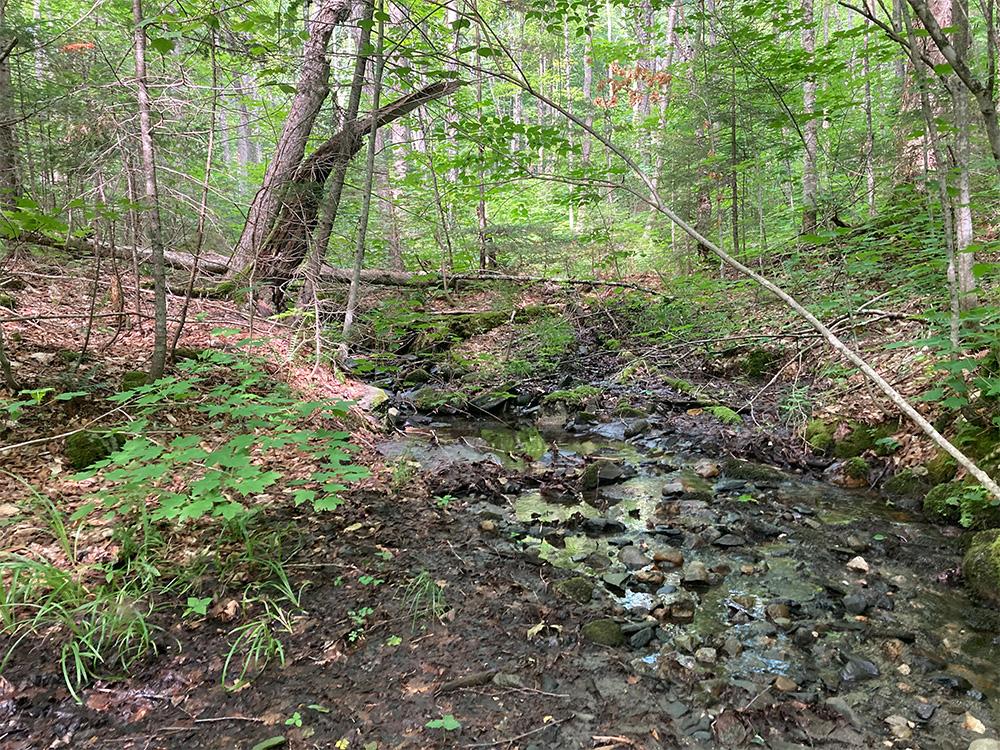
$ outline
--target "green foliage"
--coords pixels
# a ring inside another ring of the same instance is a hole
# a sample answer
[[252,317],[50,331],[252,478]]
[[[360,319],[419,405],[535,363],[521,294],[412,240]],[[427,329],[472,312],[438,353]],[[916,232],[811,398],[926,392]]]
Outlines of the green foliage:
[[415,631],[422,626],[423,621],[430,619],[440,620],[448,610],[443,585],[432,577],[428,571],[423,570],[408,582],[402,593],[402,598],[411,621],[411,628]]
[[604,392],[599,388],[588,385],[580,385],[570,389],[556,390],[546,395],[543,399],[544,403],[560,403],[570,407],[581,407],[600,396]]
[[[261,363],[220,352],[211,352],[199,359],[179,362],[180,375],[169,375],[112,397],[113,401],[127,406],[137,418],[119,431],[133,436],[119,449],[78,478],[100,475],[109,484],[95,498],[107,511],[128,513],[145,504],[153,489],[156,496],[150,519],[184,521],[208,515],[226,520],[256,512],[251,502],[283,478],[283,472],[267,467],[270,458],[275,466],[286,463],[275,458],[292,449],[319,466],[309,477],[289,481],[292,504],[310,503],[315,511],[333,510],[339,505],[344,483],[367,475],[367,470],[350,463],[349,433],[317,426],[305,428],[301,425],[345,418],[349,404],[302,401],[284,385],[270,381]],[[191,431],[161,442],[147,436],[158,414],[167,409],[185,409],[197,423]]]
[[714,405],[706,407],[706,411],[717,419],[725,424],[732,425],[742,424],[742,418],[739,413],[730,408],[723,405]]
[[447,732],[455,731],[460,729],[462,725],[452,714],[447,714],[438,719],[430,720],[425,725],[426,728],[435,729],[441,729]]

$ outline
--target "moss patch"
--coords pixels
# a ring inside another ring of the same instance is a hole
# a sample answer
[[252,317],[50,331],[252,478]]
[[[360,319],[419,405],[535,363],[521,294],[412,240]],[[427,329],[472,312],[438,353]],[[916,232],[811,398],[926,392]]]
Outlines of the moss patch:
[[876,439],[875,431],[865,425],[855,425],[845,437],[836,443],[833,449],[833,454],[838,458],[846,459],[858,456],[873,447]]
[[723,405],[706,406],[706,411],[723,423],[733,425],[742,423],[742,417],[734,410]]
[[813,419],[806,426],[804,436],[807,443],[816,451],[822,453],[828,453],[832,451],[835,445],[834,432],[837,423],[828,423],[820,419]]
[[579,407],[601,395],[602,391],[598,388],[590,385],[580,385],[571,389],[557,390],[550,393],[544,397],[543,403],[561,403],[571,407]]
[[87,468],[97,462],[105,459],[120,447],[120,439],[117,435],[86,430],[67,436],[64,446],[64,452],[70,465],[75,469],[82,470]]
[[581,633],[586,640],[602,645],[614,647],[620,646],[624,644],[624,635],[620,626],[614,620],[608,619],[600,619],[589,622],[582,627]]
[[992,529],[975,534],[965,555],[962,568],[966,585],[977,597],[1000,606],[1000,529]]
[[757,378],[773,373],[778,362],[781,358],[780,352],[775,351],[762,347],[757,347],[749,351],[740,361],[739,366],[742,372],[749,377],[753,378]]
[[590,603],[595,585],[590,580],[583,576],[575,576],[560,581],[555,585],[555,589],[559,594],[580,604]]
[[928,487],[928,481],[909,468],[904,468],[884,482],[882,489],[887,494],[896,497],[918,497],[926,494]]
[[736,459],[728,459],[722,464],[721,473],[728,477],[750,481],[767,481],[776,482],[785,480],[784,474],[775,468]]
[[926,463],[928,484],[936,485],[951,481],[955,476],[958,470],[958,465],[955,459],[942,451]]
[[129,371],[123,374],[120,387],[122,392],[129,391],[146,385],[150,382],[148,374],[142,371]]
[[940,523],[957,523],[961,515],[960,506],[960,498],[963,488],[961,484],[953,482],[948,482],[933,487],[925,496],[923,503],[923,511],[929,520]]
[[862,457],[853,457],[846,460],[844,464],[844,472],[847,477],[858,480],[867,479],[870,469],[868,464]]

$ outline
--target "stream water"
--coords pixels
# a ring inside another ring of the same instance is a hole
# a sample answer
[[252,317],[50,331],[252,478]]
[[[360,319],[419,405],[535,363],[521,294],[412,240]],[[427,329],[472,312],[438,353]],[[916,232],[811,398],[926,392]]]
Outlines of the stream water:
[[[386,457],[411,461],[428,472],[467,462],[495,462],[524,480],[502,508],[470,498],[470,509],[501,515],[500,534],[507,544],[594,584],[592,599],[580,605],[581,621],[608,618],[620,625],[623,656],[637,673],[668,680],[694,677],[690,700],[708,705],[719,700],[718,683],[823,709],[817,714],[831,719],[820,745],[869,748],[883,742],[901,747],[969,748],[971,742],[997,737],[1000,725],[1000,630],[996,613],[976,605],[955,582],[961,547],[956,535],[891,506],[874,493],[847,490],[809,478],[717,456],[699,455],[696,442],[653,430],[626,441],[622,422],[566,430],[562,414],[514,426],[493,420],[432,423],[380,446]],[[602,459],[608,476],[588,491],[567,491],[583,467]],[[694,740],[720,742],[719,730],[680,718],[680,729]]]

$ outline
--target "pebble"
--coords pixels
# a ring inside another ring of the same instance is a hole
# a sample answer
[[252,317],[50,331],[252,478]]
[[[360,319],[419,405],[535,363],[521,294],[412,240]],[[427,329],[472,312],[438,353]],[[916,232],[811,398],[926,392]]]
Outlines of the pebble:
[[773,683],[776,690],[787,693],[798,691],[799,687],[797,683],[789,677],[780,674]]
[[695,659],[699,662],[705,664],[714,664],[717,660],[717,652],[715,648],[707,647],[703,647],[696,650],[695,655]]
[[684,485],[679,481],[671,481],[663,486],[661,493],[665,497],[671,497],[685,494]]
[[982,721],[969,712],[965,712],[963,725],[965,729],[976,734],[983,734],[986,732],[986,728]]
[[862,573],[868,573],[870,570],[870,565],[862,556],[856,556],[847,562],[847,568],[854,571]]
[[842,680],[846,682],[861,681],[875,678],[879,676],[880,672],[877,666],[873,662],[854,656],[848,659],[847,663],[841,671],[840,675]]
[[908,739],[912,737],[912,723],[902,716],[896,714],[888,716],[884,722],[889,726],[894,736],[901,739]]
[[684,567],[682,577],[683,582],[691,584],[704,584],[708,583],[710,579],[709,572],[705,564],[699,561],[694,561],[689,563]]
[[647,627],[633,634],[630,638],[629,641],[630,646],[634,649],[641,649],[648,645],[653,638],[654,632],[653,628]]
[[858,593],[854,593],[844,597],[843,601],[844,607],[846,612],[853,615],[861,615],[865,613],[869,606],[868,602],[864,594]]
[[619,552],[618,559],[630,569],[637,570],[651,564],[652,560],[645,555],[640,548],[632,545],[623,547]]
[[481,531],[489,533],[496,531],[496,522],[492,520],[487,519],[480,522],[479,527]]
[[693,471],[699,476],[703,478],[713,478],[719,475],[720,471],[720,467],[719,464],[708,459],[701,459],[694,464]]
[[680,567],[684,562],[684,555],[679,549],[657,550],[653,555],[654,562],[661,563],[667,563],[676,567]]
[[739,535],[735,534],[727,533],[714,540],[714,545],[721,547],[733,547],[744,546],[746,543],[746,539]]
[[937,708],[936,704],[928,703],[922,703],[916,703],[914,710],[918,718],[922,721],[927,721],[931,719]]

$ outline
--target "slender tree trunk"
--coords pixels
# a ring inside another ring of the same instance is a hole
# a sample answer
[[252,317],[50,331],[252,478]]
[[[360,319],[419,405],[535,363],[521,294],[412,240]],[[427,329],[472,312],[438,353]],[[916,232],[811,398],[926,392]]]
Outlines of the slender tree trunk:
[[151,103],[146,74],[146,36],[142,5],[142,0],[133,0],[134,44],[135,70],[138,99],[142,168],[146,206],[146,234],[151,253],[152,274],[154,285],[154,345],[150,367],[150,377],[156,379],[163,375],[167,354],[167,313],[164,253],[159,207],[155,152],[151,119]]
[[[960,308],[966,310],[978,306],[975,277],[973,271],[976,256],[969,249],[974,242],[969,161],[971,152],[967,89],[950,76],[956,130],[954,156],[958,174],[958,193],[955,205],[955,243],[956,271]],[[953,37],[957,55],[967,58],[970,45],[968,15],[968,0],[952,0],[951,23],[955,30]]]
[[[583,69],[582,93],[584,112],[584,120],[588,127],[593,127],[593,77],[594,73],[593,56],[593,31],[588,27],[586,31],[585,40]],[[592,143],[590,133],[583,133],[581,147],[581,156],[582,162],[585,166],[589,166]]]
[[0,0],[0,206],[12,206],[21,193],[21,183],[19,175],[15,129],[14,102],[9,57],[18,40],[5,29],[6,10],[9,0]]
[[[351,335],[354,317],[357,308],[361,274],[364,263],[367,231],[370,212],[375,167],[377,120],[373,118],[368,143],[365,178],[362,196],[362,206],[357,233],[357,239],[352,277],[348,297],[343,328],[343,338],[346,343]],[[375,48],[375,63],[372,87],[372,110],[374,114],[379,111],[384,64],[384,18],[382,0],[378,0],[377,25],[377,36]]]
[[352,0],[324,0],[309,25],[309,36],[304,46],[302,66],[295,94],[274,154],[268,166],[261,186],[250,206],[243,231],[234,251],[233,274],[252,268],[258,252],[265,245],[280,208],[285,188],[302,161],[307,143],[316,119],[329,91],[329,63],[327,57],[327,47],[334,27],[344,22],[349,14]]
[[[814,73],[809,72],[803,86],[803,105],[804,115],[808,118],[803,127],[804,150],[802,180],[803,211],[802,226],[803,234],[815,231],[817,224],[818,179],[817,175],[818,123],[815,114],[817,84]],[[801,47],[810,60],[815,52],[815,31],[813,23],[813,0],[802,0],[803,26],[801,33]]]
[[[870,30],[871,22],[864,18],[865,28],[863,58],[864,96],[864,106],[866,126],[865,153],[864,163],[865,167],[867,206],[869,218],[876,215],[876,186],[874,160],[875,141],[873,119],[873,103],[871,81],[870,38]],[[866,0],[866,7],[871,11],[871,0]]]

